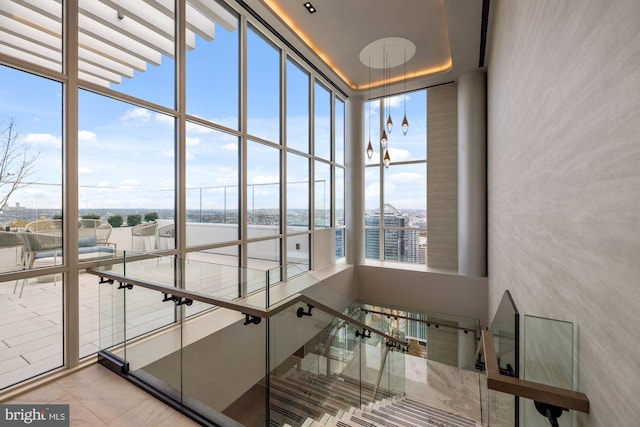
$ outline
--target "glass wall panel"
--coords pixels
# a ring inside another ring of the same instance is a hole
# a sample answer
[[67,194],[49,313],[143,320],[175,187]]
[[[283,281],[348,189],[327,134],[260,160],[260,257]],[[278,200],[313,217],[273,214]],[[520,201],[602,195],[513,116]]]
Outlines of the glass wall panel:
[[336,249],[336,258],[341,258],[345,256],[345,189],[344,178],[345,172],[344,168],[336,166],[335,169],[335,194],[334,201],[335,205]]
[[365,123],[366,128],[365,141],[365,151],[370,141],[372,148],[372,152],[371,159],[369,159],[366,152],[362,154],[365,156],[365,165],[380,165],[381,158],[380,153],[381,149],[380,144],[380,130],[379,132],[380,124],[380,101],[378,100],[367,101],[364,105],[366,122]]
[[248,27],[247,32],[247,131],[251,135],[280,144],[280,51],[263,37],[254,28]]
[[380,205],[380,169],[377,167],[365,167],[365,257],[371,259],[380,259]]
[[280,150],[252,141],[247,141],[247,205],[248,238],[280,234]]
[[186,187],[187,246],[200,245],[237,240],[239,236],[239,142],[237,137],[189,122],[187,126]]
[[338,164],[344,164],[344,154],[345,126],[344,128],[345,118],[344,102],[336,97],[334,105],[335,141],[335,162]]
[[[2,99],[0,103],[0,222],[3,231],[0,235],[0,272],[51,266],[62,263],[62,105],[60,95],[63,86],[59,83],[0,65],[0,91]],[[30,231],[29,235],[23,234],[25,230]]]
[[287,160],[287,232],[292,232],[309,229],[309,194],[310,190],[309,183],[309,158],[290,153],[287,153]]
[[403,227],[426,227],[426,163],[421,163],[417,164],[412,164],[396,165],[392,164],[389,168],[384,170],[384,197],[385,205],[390,205],[404,216]]
[[336,212],[336,226],[345,226],[345,184],[344,179],[345,173],[345,169],[340,167],[335,167],[335,196],[334,200]]
[[309,270],[310,266],[310,234],[303,234],[305,235],[293,236],[288,237],[286,241],[287,247],[286,246],[287,256],[287,264],[295,264],[305,270]]
[[[164,2],[162,6],[141,2],[119,2],[116,8],[112,1],[86,0],[79,0],[79,47],[78,51],[79,57],[80,79],[110,89],[171,108],[175,108],[175,66],[174,62],[175,52],[175,11],[174,2]],[[187,36],[187,44],[193,47],[195,42],[193,34],[195,24],[202,15],[198,13],[190,16],[189,21],[194,22]],[[204,36],[213,37],[212,28],[198,28],[197,32]]]
[[331,166],[325,162],[315,161],[315,177],[314,181],[315,187],[315,227],[331,227]]
[[286,72],[287,85],[286,89],[287,127],[286,135],[287,139],[287,147],[307,153],[309,153],[309,139],[310,135],[309,130],[309,84],[310,78],[308,73],[302,69],[292,60],[288,58]]
[[[199,12],[206,16],[206,20],[201,24],[203,30],[206,26],[209,31],[194,31],[197,27],[187,27],[187,41],[192,43],[195,48],[186,50],[186,106],[188,114],[202,118],[233,129],[239,129],[239,22],[238,14],[219,1],[214,0]],[[198,2],[193,6],[188,2],[188,13],[202,3]],[[213,35],[209,34],[212,28]]]
[[0,282],[0,311],[3,317],[0,326],[0,390],[63,365],[63,284],[60,277],[54,278],[52,274],[33,278]]
[[239,267],[240,263],[239,259],[239,246],[233,245],[235,246],[227,246],[218,248],[214,248],[202,251],[188,253],[187,258],[196,260],[198,261],[207,262],[229,266]]
[[281,260],[281,239],[270,239],[261,241],[249,243],[247,251],[247,268],[254,270],[260,270],[264,271],[275,268],[280,266]]
[[172,117],[90,92],[81,90],[79,94],[79,140],[78,153],[79,157],[78,196],[80,215],[94,215],[113,226],[108,241],[116,245],[119,250],[135,250],[150,251],[158,248],[158,230],[161,226],[172,223],[175,218],[175,185],[174,181],[175,171],[175,121]]
[[331,160],[331,94],[326,88],[316,81],[314,85],[314,153],[316,157]]
[[[2,32],[2,43],[0,43],[0,53],[58,72],[62,72],[62,2],[54,0],[40,0],[36,2],[30,2],[28,7],[17,1],[2,1],[2,19],[0,19],[0,32]],[[89,65],[86,51],[79,51],[80,59],[80,75],[86,74]]]
[[[426,89],[414,92],[410,92],[405,95],[399,95],[388,98],[387,104],[385,124],[390,111],[394,126],[392,132],[388,133],[388,144],[391,163],[426,159],[426,117]],[[402,120],[404,116],[404,109],[406,101],[407,119],[409,123],[409,127],[406,135],[403,134],[401,127]],[[375,129],[376,118],[372,123],[372,129]]]

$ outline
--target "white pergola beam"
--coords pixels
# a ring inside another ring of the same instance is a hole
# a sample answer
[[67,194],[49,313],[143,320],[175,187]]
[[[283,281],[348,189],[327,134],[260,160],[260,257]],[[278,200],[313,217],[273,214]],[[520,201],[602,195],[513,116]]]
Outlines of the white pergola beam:
[[160,65],[161,61],[161,53],[147,46],[132,39],[126,35],[106,26],[99,22],[87,16],[81,14],[78,18],[80,30],[80,34],[88,34],[111,45],[116,48],[155,65]]
[[19,58],[24,61],[28,62],[53,71],[60,72],[61,70],[61,66],[60,62],[51,61],[46,59],[21,50],[15,48],[4,44],[0,44],[0,53],[9,56]]
[[[122,77],[132,78],[135,70],[146,72],[147,63],[160,65],[163,54],[173,59],[175,52],[175,0],[78,0],[79,8],[78,58],[81,79],[106,87],[113,83],[120,83]],[[0,0],[0,46],[1,52],[55,71],[61,71],[62,49],[62,0]],[[193,50],[196,46],[196,34],[205,40],[211,41],[215,39],[216,23],[229,31],[237,31],[238,21],[235,15],[213,0],[187,0],[186,47]]]
[[[160,33],[150,28],[145,26],[128,16],[120,14],[118,11],[101,2],[95,1],[90,2],[89,1],[79,2],[80,12],[79,20],[81,29],[85,31],[91,31],[86,24],[93,22],[99,23],[104,27],[119,34],[121,38],[111,40],[123,44],[124,40],[128,38],[130,40],[145,46],[153,51],[158,51],[170,57],[174,56],[174,45],[173,40]],[[106,30],[97,28],[92,31],[100,31],[102,33]]]
[[79,33],[79,40],[80,46],[84,48],[126,65],[141,72],[146,71],[146,61],[121,50],[114,46],[87,34]]
[[105,80],[90,74],[80,71],[79,72],[79,78],[82,80],[101,86],[107,88],[109,88],[110,84],[108,80]]
[[130,78],[134,75],[133,68],[112,59],[81,47],[79,47],[79,58],[87,62],[110,71],[117,73],[125,77]]

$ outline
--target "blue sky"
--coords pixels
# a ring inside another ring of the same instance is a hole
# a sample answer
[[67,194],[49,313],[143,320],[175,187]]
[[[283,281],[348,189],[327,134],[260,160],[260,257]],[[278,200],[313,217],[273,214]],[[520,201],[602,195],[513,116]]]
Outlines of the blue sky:
[[[174,193],[174,119],[167,115],[83,90],[79,92],[79,208],[85,211],[93,208],[172,209]],[[29,181],[39,182],[16,192],[9,202],[32,208],[60,208],[62,175],[62,84],[0,65],[0,120],[16,117],[21,142],[40,154]],[[187,53],[187,113],[238,130],[238,34],[218,27],[213,43],[197,38],[196,48]],[[237,208],[238,149],[238,137],[192,123],[187,126],[187,198],[188,208]],[[248,131],[257,136],[279,143],[279,52],[250,28],[248,35]],[[424,159],[426,136],[426,101],[424,91],[390,99],[395,129],[389,137],[391,161]],[[163,56],[161,66],[148,65],[146,72],[137,72],[111,89],[169,108],[174,107],[174,60]],[[288,82],[286,135],[290,146],[302,151],[307,151],[309,130],[307,90],[310,76],[289,60],[287,64]],[[397,166],[385,170],[386,196],[398,208],[424,206],[424,166]],[[278,183],[279,179],[277,150],[249,142],[248,180],[250,184]],[[330,95],[324,87],[315,82],[315,122],[316,154],[327,156],[330,131]],[[277,208],[278,193],[277,186],[263,186],[250,193],[256,207]],[[290,208],[306,208],[309,196],[300,185],[290,185],[287,200]],[[377,126],[378,102],[373,102],[371,110],[371,138],[375,151],[373,162],[377,162],[379,151]],[[377,199],[377,182],[367,182],[367,208]],[[405,101],[410,124],[409,134],[403,137],[400,129]],[[289,168],[289,181],[302,180],[306,171]],[[317,162],[317,179],[328,179],[328,171]],[[363,134],[368,138],[368,127]]]

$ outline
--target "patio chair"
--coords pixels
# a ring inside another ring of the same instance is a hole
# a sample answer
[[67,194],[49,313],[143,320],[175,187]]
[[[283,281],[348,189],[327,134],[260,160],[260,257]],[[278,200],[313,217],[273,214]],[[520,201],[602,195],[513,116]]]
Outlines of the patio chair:
[[[62,255],[62,236],[52,234],[25,232],[18,232],[17,234],[22,241],[24,253],[24,266],[28,269],[33,269],[34,261],[38,258],[53,257],[55,266],[57,263],[57,257]],[[23,279],[21,289],[19,296],[21,299],[26,279]],[[54,285],[57,285],[57,275],[53,276]],[[14,288],[14,294],[17,287],[17,282]]]
[[25,231],[35,233],[62,235],[62,219],[43,219],[30,222],[25,227]]
[[[158,223],[154,221],[154,222],[139,224],[131,228],[132,238],[132,250],[136,250],[137,246],[140,246],[140,250],[144,251],[157,249],[157,237]],[[139,245],[138,245],[134,244],[139,241]]]
[[80,219],[79,222],[80,226],[79,233],[79,238],[88,237],[95,237],[97,246],[111,246],[116,247],[115,243],[107,242],[112,232],[112,226],[108,222],[96,219]]
[[164,225],[158,228],[157,232],[158,238],[158,249],[174,249],[175,233],[175,223],[169,223],[171,224]]
[[[25,251],[22,249],[23,245],[22,241],[16,232],[0,231],[0,249],[6,248],[8,249],[15,248],[15,253],[16,255],[14,268],[21,269],[25,269]],[[15,294],[18,284],[19,280],[15,280],[13,293]]]

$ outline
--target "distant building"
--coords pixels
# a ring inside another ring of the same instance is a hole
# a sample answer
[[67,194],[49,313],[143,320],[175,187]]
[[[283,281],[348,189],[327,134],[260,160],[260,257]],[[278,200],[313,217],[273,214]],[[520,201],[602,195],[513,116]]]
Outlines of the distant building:
[[[385,230],[384,243],[384,260],[412,263],[425,263],[424,246],[420,244],[420,230],[403,229],[408,221],[407,216],[389,204],[385,204],[384,209],[383,218]],[[365,228],[365,257],[372,259],[381,259],[380,254],[380,228]],[[365,227],[380,227],[380,214],[379,209],[365,215]]]

